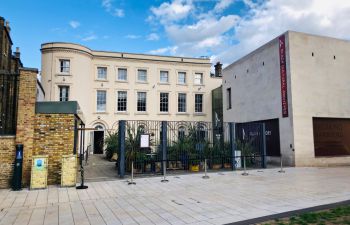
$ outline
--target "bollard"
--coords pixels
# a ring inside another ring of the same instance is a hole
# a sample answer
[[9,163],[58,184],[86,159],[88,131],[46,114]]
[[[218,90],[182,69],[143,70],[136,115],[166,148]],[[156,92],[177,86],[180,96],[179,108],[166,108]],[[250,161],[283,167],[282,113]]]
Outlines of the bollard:
[[86,189],[89,187],[85,185],[84,184],[84,174],[83,159],[83,154],[81,153],[79,157],[80,165],[81,181],[81,182],[80,186],[77,186],[76,189]]
[[209,176],[207,174],[207,159],[205,159],[204,170],[205,168],[205,175],[201,178],[205,179],[209,179]]
[[243,171],[242,175],[245,176],[249,175],[247,171],[246,170],[246,159],[244,155],[243,157],[244,161],[243,159],[244,167],[244,173]]
[[280,170],[277,172],[281,173],[285,173],[285,171],[283,169],[282,154],[281,153],[280,160]]
[[163,161],[163,180],[162,178],[161,182],[167,182],[170,181],[166,179],[166,161]]
[[128,183],[128,185],[136,185],[136,182],[133,181],[134,169],[134,161],[132,161],[131,164],[131,179]]

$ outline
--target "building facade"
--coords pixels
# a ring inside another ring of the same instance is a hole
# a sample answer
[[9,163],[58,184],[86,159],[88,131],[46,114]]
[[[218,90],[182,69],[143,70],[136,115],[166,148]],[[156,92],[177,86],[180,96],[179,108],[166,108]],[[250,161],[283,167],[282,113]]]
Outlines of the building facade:
[[[87,127],[112,131],[116,129],[119,120],[155,120],[178,121],[205,121],[210,122],[212,119],[211,90],[221,85],[221,77],[212,76],[210,72],[211,64],[208,59],[160,56],[114,52],[96,51],[80,45],[69,43],[46,43],[41,46],[42,58],[42,84],[45,91],[45,101],[78,101],[84,114]],[[97,131],[90,135],[90,141],[95,142],[103,137],[103,133]],[[94,149],[95,153],[101,153],[101,149]]]
[[19,48],[16,48],[16,52],[12,55],[12,47],[13,43],[10,35],[11,29],[9,25],[9,22],[4,19],[3,17],[0,17],[0,69],[0,73],[17,73],[19,72],[19,68],[23,66],[20,59],[20,55]]
[[282,155],[283,161],[289,165],[302,166],[317,166],[342,165],[350,163],[350,80],[349,71],[350,45],[349,41],[289,31],[285,33],[223,69],[223,99],[224,121],[228,122],[247,123],[258,121],[267,123],[272,128],[266,130],[266,138],[276,139],[274,149],[266,150],[271,157]]

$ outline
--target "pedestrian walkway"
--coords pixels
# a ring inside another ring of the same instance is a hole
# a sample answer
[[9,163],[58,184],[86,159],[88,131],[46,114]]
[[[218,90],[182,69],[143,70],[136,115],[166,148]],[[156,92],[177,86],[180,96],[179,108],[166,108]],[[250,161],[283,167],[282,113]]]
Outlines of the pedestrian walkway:
[[[93,155],[89,155],[88,160],[87,162],[83,161],[85,176],[85,180],[86,182],[114,180],[118,178],[119,178],[117,171],[116,162],[106,160],[104,155],[95,154]],[[78,182],[80,182],[80,174],[78,170]]]
[[90,224],[182,224],[222,224],[254,218],[314,206],[342,201],[350,199],[350,167],[339,167],[337,168],[287,168],[285,173],[277,173],[278,169],[268,169],[260,171],[249,171],[250,176],[242,176],[240,172],[230,172],[210,173],[210,179],[202,179],[203,174],[193,174],[168,177],[169,183],[161,183],[161,177],[141,178],[135,180],[137,184],[130,187],[125,180],[120,180],[86,183],[90,187],[85,190],[77,190],[73,188],[60,188],[52,185],[46,190],[12,192],[8,190],[0,190],[0,223],[5,225],[12,224],[75,224],[79,225]]

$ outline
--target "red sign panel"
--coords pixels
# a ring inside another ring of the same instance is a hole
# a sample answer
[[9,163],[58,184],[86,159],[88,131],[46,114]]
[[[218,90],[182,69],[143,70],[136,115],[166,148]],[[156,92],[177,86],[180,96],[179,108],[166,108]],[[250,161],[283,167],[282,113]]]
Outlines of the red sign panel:
[[281,91],[282,111],[282,116],[284,117],[288,117],[288,101],[287,92],[288,94],[287,87],[287,83],[286,64],[286,54],[285,49],[286,51],[285,44],[285,36],[283,35],[279,37],[279,47],[280,67],[280,71],[281,87]]

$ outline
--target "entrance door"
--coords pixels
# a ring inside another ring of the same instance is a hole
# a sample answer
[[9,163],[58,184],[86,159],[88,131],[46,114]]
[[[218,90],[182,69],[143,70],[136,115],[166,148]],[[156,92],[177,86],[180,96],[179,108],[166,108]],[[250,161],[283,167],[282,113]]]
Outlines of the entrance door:
[[94,140],[94,149],[93,153],[96,154],[103,154],[104,137],[104,131],[94,131],[94,136],[93,134]]

